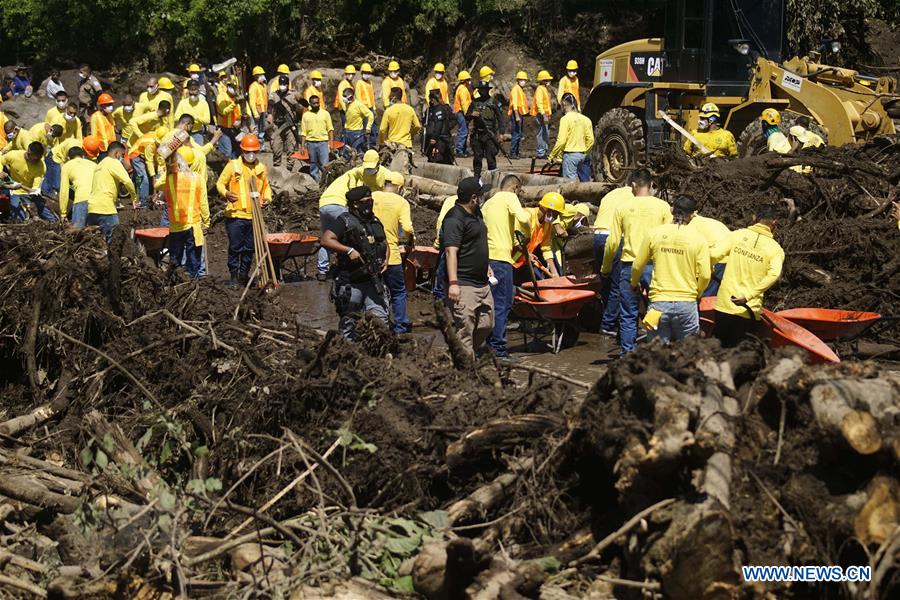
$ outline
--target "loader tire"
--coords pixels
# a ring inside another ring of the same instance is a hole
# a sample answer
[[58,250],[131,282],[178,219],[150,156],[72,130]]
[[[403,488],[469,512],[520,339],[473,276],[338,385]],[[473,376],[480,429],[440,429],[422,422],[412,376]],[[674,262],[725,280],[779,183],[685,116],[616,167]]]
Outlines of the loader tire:
[[600,182],[624,183],[634,169],[645,166],[646,162],[646,142],[643,123],[637,116],[623,108],[614,108],[602,115],[595,128],[595,141],[592,151],[591,160],[594,180]]
[[[755,120],[749,123],[740,135],[737,141],[739,156],[743,157],[761,154],[767,151],[766,141],[763,137],[761,121]],[[790,129],[796,122],[800,115],[795,113],[782,112],[782,120],[778,128],[787,136]],[[811,122],[809,129],[820,136],[827,143],[828,138],[827,133],[817,122]]]

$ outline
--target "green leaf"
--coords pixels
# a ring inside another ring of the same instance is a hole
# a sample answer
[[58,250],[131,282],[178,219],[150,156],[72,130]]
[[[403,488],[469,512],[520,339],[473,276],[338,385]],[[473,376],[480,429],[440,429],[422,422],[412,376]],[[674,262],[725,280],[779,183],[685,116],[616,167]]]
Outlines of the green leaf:
[[168,441],[163,444],[162,450],[161,448],[159,463],[161,464],[166,462],[172,455],[172,451],[170,443]]
[[439,510],[424,512],[419,515],[419,518],[435,530],[443,530],[449,526],[449,516],[447,511]]
[[202,494],[205,490],[205,485],[203,481],[199,479],[193,479],[188,482],[186,487],[188,492],[196,494]]
[[396,578],[392,581],[391,586],[393,589],[402,592],[411,593],[415,593],[415,589],[413,583],[413,579],[411,575],[407,575],[402,577]]
[[555,573],[559,571],[562,565],[556,557],[552,556],[547,556],[535,559],[531,562],[533,562],[540,566],[545,573]]
[[210,492],[219,491],[223,488],[222,480],[212,477],[206,479],[205,484],[206,490]]
[[160,514],[157,520],[158,525],[160,529],[167,533],[171,531],[172,519],[171,515],[165,514]]
[[194,455],[199,458],[209,455],[209,450],[207,446],[203,445],[196,447],[193,451]]
[[92,463],[93,459],[93,451],[89,445],[82,450],[80,454],[80,458],[81,462],[84,467],[88,467]]
[[137,450],[140,451],[148,444],[152,436],[153,432],[153,428],[151,427],[146,430],[145,432],[137,442],[136,445]]
[[108,458],[105,452],[98,448],[96,454],[94,458],[95,462],[100,469],[105,469],[109,463]]
[[166,489],[162,489],[159,493],[159,502],[161,509],[169,511],[174,509],[176,504],[176,497],[173,493]]
[[357,441],[351,445],[349,449],[356,450],[366,451],[373,454],[378,450],[377,446],[371,443],[364,442],[357,437]]
[[419,547],[421,542],[421,535],[412,535],[414,536],[390,538],[385,542],[385,549],[395,555],[406,556],[413,554]]

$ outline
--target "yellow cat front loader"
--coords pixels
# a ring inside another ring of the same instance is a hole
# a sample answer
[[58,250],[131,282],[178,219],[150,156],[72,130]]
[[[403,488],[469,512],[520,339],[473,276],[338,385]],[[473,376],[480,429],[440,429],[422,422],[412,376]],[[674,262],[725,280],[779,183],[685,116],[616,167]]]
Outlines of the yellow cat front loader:
[[696,128],[700,106],[711,101],[720,107],[723,126],[736,136],[741,154],[753,154],[765,148],[759,116],[764,108],[775,108],[782,113],[782,126],[786,131],[800,115],[805,115],[830,145],[864,142],[876,135],[896,132],[891,115],[900,116],[900,101],[896,93],[896,79],[865,76],[853,70],[830,66],[821,62],[823,54],[840,51],[840,42],[833,40],[824,41],[821,50],[784,61],[784,0],[668,0],[663,37],[637,40],[611,48],[597,57],[593,87],[583,111],[595,123],[595,144],[591,155],[595,180],[622,182],[630,170],[644,164],[649,150],[680,142],[678,134],[657,114],[661,111],[689,130]]

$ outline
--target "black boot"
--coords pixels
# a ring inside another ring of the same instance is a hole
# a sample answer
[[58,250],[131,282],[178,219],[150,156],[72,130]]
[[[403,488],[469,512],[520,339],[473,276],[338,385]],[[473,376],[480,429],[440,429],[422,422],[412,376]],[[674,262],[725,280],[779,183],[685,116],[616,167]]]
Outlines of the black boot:
[[238,278],[236,274],[231,274],[230,280],[227,285],[228,288],[232,289],[236,289],[240,287],[240,284]]

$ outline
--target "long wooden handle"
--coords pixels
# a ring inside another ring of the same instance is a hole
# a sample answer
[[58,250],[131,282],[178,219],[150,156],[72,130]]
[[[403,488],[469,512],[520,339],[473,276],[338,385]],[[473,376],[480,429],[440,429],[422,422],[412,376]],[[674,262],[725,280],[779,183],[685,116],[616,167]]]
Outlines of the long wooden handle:
[[657,117],[662,119],[693,143],[696,147],[700,149],[703,154],[711,154],[711,151],[709,150],[702,144],[690,133],[661,110],[657,112]]

